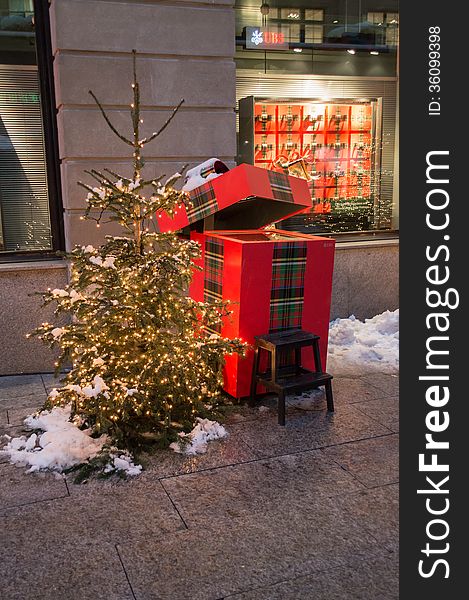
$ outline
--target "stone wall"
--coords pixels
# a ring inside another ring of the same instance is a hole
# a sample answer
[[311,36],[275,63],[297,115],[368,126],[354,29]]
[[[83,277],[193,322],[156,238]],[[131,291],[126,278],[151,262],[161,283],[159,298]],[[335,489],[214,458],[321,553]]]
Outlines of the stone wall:
[[380,244],[375,242],[342,243],[336,245],[331,312],[331,319],[348,317],[353,314],[360,319],[370,318],[387,310],[394,310],[399,307],[399,246],[396,239],[395,243],[385,242]]
[[1,343],[0,362],[0,375],[42,372],[52,372],[54,368],[54,354],[36,339],[27,339],[25,335],[45,321],[51,321],[53,317],[53,311],[50,307],[46,309],[42,308],[42,298],[36,293],[50,288],[62,288],[66,285],[67,277],[66,267],[62,261],[15,264],[0,264],[0,339]]
[[126,132],[131,132],[130,116],[124,112],[132,100],[131,80],[132,72],[131,50],[137,49],[144,124],[143,134],[152,132],[165,121],[174,105],[183,97],[185,102],[179,113],[164,133],[145,149],[148,175],[173,174],[185,163],[193,165],[214,156],[232,164],[236,151],[235,111],[234,12],[231,0],[176,0],[160,1],[53,0],[50,5],[56,91],[66,239],[68,249],[76,243],[98,243],[104,234],[116,231],[110,226],[96,230],[94,223],[79,221],[84,205],[84,192],[76,185],[77,180],[90,181],[83,173],[84,169],[108,167],[124,175],[129,174],[129,147],[115,137],[105,124],[88,91],[92,89],[104,106],[114,124]]

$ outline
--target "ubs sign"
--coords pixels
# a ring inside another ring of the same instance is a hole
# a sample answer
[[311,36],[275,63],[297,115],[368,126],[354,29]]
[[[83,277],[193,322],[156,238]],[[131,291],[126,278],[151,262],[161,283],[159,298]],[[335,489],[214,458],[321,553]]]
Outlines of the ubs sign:
[[245,27],[246,41],[246,49],[262,49],[279,50],[288,49],[289,47],[288,39],[285,31],[281,30],[272,31],[261,27]]

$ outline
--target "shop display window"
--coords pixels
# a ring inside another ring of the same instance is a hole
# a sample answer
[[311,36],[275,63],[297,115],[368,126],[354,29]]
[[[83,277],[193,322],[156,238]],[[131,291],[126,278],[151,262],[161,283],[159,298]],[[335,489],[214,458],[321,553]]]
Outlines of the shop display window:
[[[302,100],[263,100],[250,97],[240,100],[240,160],[269,170],[289,172],[307,179],[314,207],[302,219],[310,224],[313,230],[338,232],[370,230],[387,227],[378,226],[380,197],[380,109],[378,99]],[[252,114],[255,124],[252,128]],[[300,217],[294,217],[297,224]]]

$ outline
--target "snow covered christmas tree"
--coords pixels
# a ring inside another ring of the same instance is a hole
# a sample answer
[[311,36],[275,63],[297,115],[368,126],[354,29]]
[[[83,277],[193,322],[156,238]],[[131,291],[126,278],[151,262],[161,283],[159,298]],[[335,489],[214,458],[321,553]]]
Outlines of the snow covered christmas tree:
[[67,323],[60,326],[44,322],[33,334],[61,352],[55,367],[71,366],[59,389],[53,391],[48,401],[50,406],[72,404],[72,413],[97,434],[108,433],[122,447],[131,447],[142,438],[156,439],[165,445],[179,438],[178,434],[192,429],[197,416],[209,416],[220,395],[224,354],[244,351],[244,344],[238,339],[230,340],[210,333],[228,311],[225,304],[195,302],[187,294],[195,260],[201,255],[198,244],[181,238],[176,233],[157,233],[153,223],[162,211],[172,216],[189,198],[172,187],[180,175],[144,179],[142,149],[166,129],[183,103],[178,104],[164,124],[151,135],[142,135],[139,85],[136,74],[136,56],[133,52],[133,98],[130,108],[133,136],[127,137],[115,128],[96,96],[90,91],[111,131],[133,150],[133,175],[130,179],[108,170],[87,172],[97,183],[96,188],[80,182],[87,192],[87,209],[83,218],[96,220],[98,227],[103,220],[118,222],[122,227],[124,235],[117,237],[107,236],[104,244],[98,248],[88,245],[75,248],[67,257],[71,263],[71,283],[64,289],[49,290],[44,295],[45,303],[57,303],[56,314]]

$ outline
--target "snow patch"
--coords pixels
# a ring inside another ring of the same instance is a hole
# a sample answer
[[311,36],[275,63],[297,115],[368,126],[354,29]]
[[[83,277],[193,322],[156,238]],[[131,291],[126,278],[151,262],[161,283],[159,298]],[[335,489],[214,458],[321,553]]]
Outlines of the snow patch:
[[112,268],[116,269],[115,264],[116,257],[111,255],[107,255],[109,256],[106,256],[102,264],[103,267],[106,268]]
[[130,181],[128,185],[128,187],[129,191],[133,191],[135,189],[140,186],[141,180],[140,178],[136,178],[135,181]]
[[181,442],[173,442],[169,447],[176,452],[188,455],[193,455],[205,453],[207,449],[208,442],[226,437],[229,433],[222,425],[215,421],[198,417],[196,426],[187,434],[180,432]]
[[95,457],[102,448],[103,444],[108,441],[106,435],[96,439],[91,438],[89,430],[82,431],[72,422],[70,422],[71,406],[63,407],[55,407],[50,411],[44,411],[26,418],[24,422],[28,428],[41,431],[37,433],[33,433],[29,438],[23,436],[13,439],[0,451],[8,454],[12,463],[29,467],[28,472],[47,470],[62,472],[67,469]]
[[370,319],[361,321],[352,315],[349,319],[337,319],[330,323],[327,370],[333,374],[350,375],[354,374],[359,375],[371,370],[389,373],[397,373],[399,368],[399,309],[392,311],[387,311]]
[[[24,422],[27,427],[36,430],[29,437],[25,436],[10,438],[8,442],[0,452],[9,455],[10,463],[29,467],[28,473],[47,470],[61,473],[70,468],[85,463],[94,458],[103,450],[103,446],[109,442],[108,436],[103,435],[98,438],[91,438],[91,430],[82,430],[77,427],[78,421],[70,421],[71,413],[71,404],[64,407],[55,407],[49,411],[43,411],[25,418]],[[142,469],[141,465],[136,465],[128,453],[124,453],[113,447],[109,453],[109,462],[105,468],[105,472],[122,471],[129,476],[138,475]]]
[[106,256],[103,261],[101,256],[97,255],[99,256],[91,256],[88,261],[95,265],[100,266],[104,268],[111,268],[116,269],[114,262],[115,262],[116,258],[115,256],[110,255]]
[[142,466],[134,463],[131,458],[128,454],[121,454],[113,458],[112,463],[106,467],[107,472],[114,470],[121,471],[125,472],[128,476],[136,476],[140,474],[142,470]]
[[79,293],[72,289],[69,295],[72,306],[76,301],[85,299],[84,298],[83,295]]
[[97,375],[94,378],[92,384],[81,388],[81,394],[88,398],[94,397],[95,398],[100,394],[105,391],[109,389],[109,388],[101,377]]

